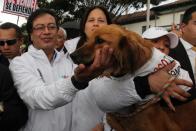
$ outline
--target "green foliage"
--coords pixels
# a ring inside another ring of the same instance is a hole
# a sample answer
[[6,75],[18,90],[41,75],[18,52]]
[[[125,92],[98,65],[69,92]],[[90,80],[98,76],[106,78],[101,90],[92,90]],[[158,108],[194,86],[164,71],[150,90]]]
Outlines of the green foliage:
[[[51,2],[46,1],[48,0],[38,0],[38,6],[42,8],[44,7],[54,9],[57,13],[60,18],[64,18],[60,20],[62,21],[61,22],[80,19],[83,15],[86,8],[96,5],[101,5],[106,7],[110,13],[114,15],[115,16],[117,16],[122,15],[128,8],[128,10],[132,8],[138,9],[143,7],[147,2],[147,0],[54,0]],[[167,0],[151,0],[151,4],[153,4],[157,5],[161,2]]]
[[26,23],[25,23],[21,25],[21,29],[23,34],[23,44],[24,50],[27,50],[29,44],[29,40],[28,37],[29,39],[26,29]]

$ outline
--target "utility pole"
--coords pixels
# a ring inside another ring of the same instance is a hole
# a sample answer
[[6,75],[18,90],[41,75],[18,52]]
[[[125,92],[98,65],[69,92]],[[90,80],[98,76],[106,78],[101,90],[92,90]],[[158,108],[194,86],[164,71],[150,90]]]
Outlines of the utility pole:
[[146,18],[146,28],[147,30],[150,26],[150,0],[147,0],[147,10],[146,15],[147,13]]
[[19,22],[19,17],[18,15],[17,22],[17,26]]

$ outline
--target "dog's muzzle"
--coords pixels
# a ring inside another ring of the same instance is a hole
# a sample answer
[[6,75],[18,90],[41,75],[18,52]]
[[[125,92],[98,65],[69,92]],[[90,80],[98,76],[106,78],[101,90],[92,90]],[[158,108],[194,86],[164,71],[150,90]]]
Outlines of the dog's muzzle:
[[81,60],[79,59],[81,59],[77,52],[74,52],[70,54],[70,56],[72,60],[75,64],[80,64],[81,62]]
[[87,53],[85,56],[83,52],[82,54],[82,50],[77,50],[72,53],[70,55],[71,58],[74,63],[80,65],[78,64],[83,64],[87,66],[91,65],[93,63],[93,59],[95,58],[91,57],[91,55],[87,55]]

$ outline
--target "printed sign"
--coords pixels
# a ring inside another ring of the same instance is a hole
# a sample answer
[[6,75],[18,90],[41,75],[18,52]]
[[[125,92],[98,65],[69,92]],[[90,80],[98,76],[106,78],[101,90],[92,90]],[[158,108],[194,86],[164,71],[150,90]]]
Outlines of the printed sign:
[[36,6],[37,0],[4,0],[3,13],[7,13],[14,14],[20,16],[28,17],[36,8],[37,4]]
[[[154,68],[154,70],[155,72],[163,68],[175,60],[169,56],[166,56],[166,55],[159,61],[161,62],[157,65],[158,66]],[[180,72],[180,70],[181,66],[180,66],[179,62],[176,61],[176,64],[174,68],[168,72],[169,74],[176,77],[179,76]]]

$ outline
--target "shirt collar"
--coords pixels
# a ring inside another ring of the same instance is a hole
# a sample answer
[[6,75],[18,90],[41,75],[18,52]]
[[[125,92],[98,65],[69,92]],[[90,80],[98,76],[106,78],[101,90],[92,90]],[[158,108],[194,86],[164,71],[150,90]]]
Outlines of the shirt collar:
[[188,50],[192,48],[194,46],[192,45],[188,42],[181,38],[180,39],[180,40],[186,50]]

